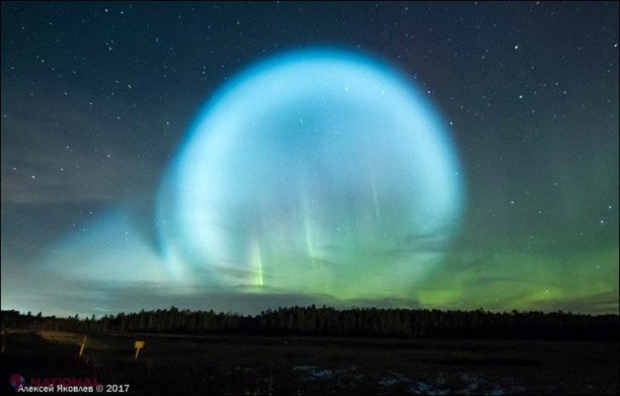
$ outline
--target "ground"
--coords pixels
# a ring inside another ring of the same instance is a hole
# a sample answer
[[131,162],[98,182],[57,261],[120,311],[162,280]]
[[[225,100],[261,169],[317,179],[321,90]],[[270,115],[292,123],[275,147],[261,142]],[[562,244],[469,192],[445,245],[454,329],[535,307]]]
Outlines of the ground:
[[[50,331],[15,331],[3,336],[5,347],[2,355],[3,395],[14,391],[9,384],[9,377],[19,373],[29,382],[31,378],[59,377],[96,378],[100,384],[129,384],[129,393],[140,394],[381,394],[619,394],[619,343],[485,340],[432,340],[284,337],[212,336],[181,336],[124,334],[88,335],[83,357],[78,360],[78,353],[85,334]],[[146,341],[136,362],[133,347],[136,340]]]

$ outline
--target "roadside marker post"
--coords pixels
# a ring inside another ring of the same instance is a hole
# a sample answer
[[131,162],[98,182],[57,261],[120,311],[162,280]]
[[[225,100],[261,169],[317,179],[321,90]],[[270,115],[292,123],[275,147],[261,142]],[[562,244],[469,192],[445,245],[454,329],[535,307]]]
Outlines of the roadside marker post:
[[81,358],[83,354],[85,347],[87,339],[87,338],[88,337],[84,336],[80,349],[78,358]]
[[136,350],[135,356],[135,360],[137,361],[140,349],[141,349],[144,347],[145,343],[144,341],[135,341],[134,347]]

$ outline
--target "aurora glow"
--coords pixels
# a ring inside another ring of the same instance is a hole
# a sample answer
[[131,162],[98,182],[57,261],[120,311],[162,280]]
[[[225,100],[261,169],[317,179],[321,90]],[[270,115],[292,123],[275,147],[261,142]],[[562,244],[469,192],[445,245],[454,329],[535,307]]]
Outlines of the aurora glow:
[[339,298],[380,297],[399,295],[423,279],[426,273],[441,264],[442,252],[459,223],[462,204],[461,171],[453,145],[440,116],[420,90],[389,65],[361,54],[334,50],[306,50],[281,55],[250,68],[221,89],[198,116],[161,190],[163,195],[158,218],[171,271],[186,280],[196,279],[194,267],[206,267],[209,281],[232,286],[247,285],[282,292],[324,293]]
[[385,3],[285,2],[1,2],[1,112],[2,167],[1,308],[61,315],[96,315],[170,307],[255,313],[280,306],[324,304],[340,308],[359,307],[568,311],[590,313],[619,313],[619,52],[618,2]]

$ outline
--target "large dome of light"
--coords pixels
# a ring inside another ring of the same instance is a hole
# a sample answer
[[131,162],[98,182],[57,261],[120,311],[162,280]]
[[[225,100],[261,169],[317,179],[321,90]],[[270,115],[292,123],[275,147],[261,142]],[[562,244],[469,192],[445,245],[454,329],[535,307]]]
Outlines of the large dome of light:
[[426,273],[441,263],[441,255],[459,223],[463,197],[458,159],[442,118],[423,92],[397,70],[376,59],[349,51],[312,49],[286,53],[263,62],[240,74],[217,92],[197,116],[162,183],[158,208],[158,222],[162,245],[171,273],[180,279],[258,291],[332,294],[336,298],[393,297],[416,285]]

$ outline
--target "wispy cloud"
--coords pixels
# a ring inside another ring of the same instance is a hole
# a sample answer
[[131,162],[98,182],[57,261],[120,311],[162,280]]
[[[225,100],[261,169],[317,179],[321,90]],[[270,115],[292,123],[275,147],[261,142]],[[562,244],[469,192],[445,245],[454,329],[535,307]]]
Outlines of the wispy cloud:
[[36,148],[27,155],[20,155],[20,153],[11,153],[2,159],[1,183],[3,204],[34,205],[70,202],[96,201],[101,202],[117,202],[127,197],[120,193],[128,187],[139,188],[143,182],[142,165],[132,158],[112,159],[106,155],[88,153],[78,149],[72,149],[71,160],[67,161],[60,153],[47,153],[44,147]]
[[23,87],[3,88],[2,121],[2,145],[1,178],[3,211],[6,204],[27,205],[39,205],[69,202],[93,201],[100,202],[116,202],[127,197],[128,194],[141,194],[155,184],[163,165],[158,167],[150,166],[136,141],[118,143],[119,130],[131,128],[132,124],[121,123],[114,117],[85,107],[89,104],[78,100],[76,95],[59,99],[55,89],[39,89],[38,94],[29,100],[27,108],[23,104]]

